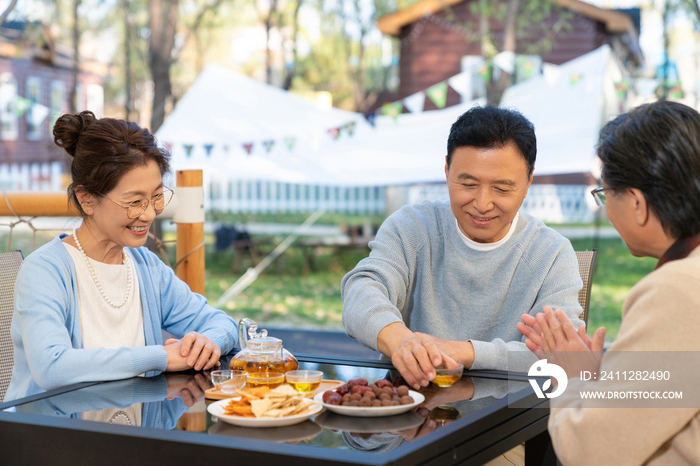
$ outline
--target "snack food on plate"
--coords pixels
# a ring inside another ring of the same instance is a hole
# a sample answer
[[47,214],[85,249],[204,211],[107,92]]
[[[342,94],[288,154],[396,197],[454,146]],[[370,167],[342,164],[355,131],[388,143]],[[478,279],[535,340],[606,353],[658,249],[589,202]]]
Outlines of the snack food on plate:
[[403,405],[414,403],[414,399],[409,396],[409,388],[404,385],[396,387],[389,381],[385,379],[380,379],[370,385],[366,379],[352,379],[345,386],[341,386],[334,390],[329,390],[324,393],[322,399],[325,404],[360,407],[383,407]]
[[304,414],[312,410],[313,406],[317,404],[301,395],[288,385],[284,385],[274,389],[264,386],[239,390],[236,392],[240,395],[240,399],[232,399],[224,408],[224,414],[245,417],[254,417],[258,418],[263,417],[280,417]]

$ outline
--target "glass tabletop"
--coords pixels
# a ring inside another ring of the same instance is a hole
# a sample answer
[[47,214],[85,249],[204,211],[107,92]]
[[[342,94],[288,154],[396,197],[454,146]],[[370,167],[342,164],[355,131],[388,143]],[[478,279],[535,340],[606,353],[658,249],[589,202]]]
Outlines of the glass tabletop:
[[[152,377],[139,377],[118,381],[101,383],[7,408],[3,411],[139,427],[146,427],[168,431],[185,431],[202,435],[257,440],[304,445],[316,448],[380,453],[395,450],[418,439],[427,439],[455,421],[476,413],[512,393],[530,387],[526,381],[517,382],[494,378],[465,376],[451,387],[443,388],[431,385],[419,391],[426,398],[423,403],[408,412],[394,416],[367,418],[351,417],[324,411],[299,424],[283,427],[257,428],[232,426],[207,412],[207,406],[213,402],[205,398],[204,391],[212,386],[207,373],[167,373]],[[357,378],[365,378],[370,383],[383,378],[393,379],[393,374],[385,369],[333,364],[302,362],[299,369],[323,370],[324,379],[346,381]]]

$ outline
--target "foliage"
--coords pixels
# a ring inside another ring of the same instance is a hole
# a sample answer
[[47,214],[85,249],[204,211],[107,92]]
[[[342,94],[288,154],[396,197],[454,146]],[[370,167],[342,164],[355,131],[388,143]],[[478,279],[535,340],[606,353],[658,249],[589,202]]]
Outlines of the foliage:
[[[515,29],[515,36],[521,44],[523,39],[527,38],[527,48],[524,52],[530,54],[545,54],[552,50],[554,34],[571,28],[570,23],[574,16],[572,11],[547,0],[522,0],[516,16]],[[478,21],[460,21],[451,8],[447,8],[446,20],[462,33],[468,41],[478,43],[482,41],[487,41],[489,45],[486,49],[489,54],[484,58],[491,58],[503,50],[502,38],[498,37],[490,28],[487,32],[487,37],[483,37],[480,31]],[[501,23],[505,21],[509,5],[509,0],[485,1],[483,5],[478,0],[470,3],[470,12],[478,18],[481,14],[480,7],[485,6],[483,11],[489,21]]]

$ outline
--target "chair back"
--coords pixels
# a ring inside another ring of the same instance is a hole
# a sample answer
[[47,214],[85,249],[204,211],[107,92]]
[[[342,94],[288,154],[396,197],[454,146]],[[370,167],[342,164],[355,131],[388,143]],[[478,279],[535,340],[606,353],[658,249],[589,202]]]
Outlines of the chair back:
[[14,289],[16,277],[23,257],[20,251],[5,253],[0,254],[0,403],[4,398],[11,379],[14,359],[12,341],[10,335],[10,329],[14,308]]
[[579,318],[584,321],[587,326],[588,322],[588,318],[592,280],[597,257],[597,250],[593,249],[590,251],[575,251],[578,262],[580,275],[583,282],[583,286],[579,292],[578,299],[583,311],[580,315]]

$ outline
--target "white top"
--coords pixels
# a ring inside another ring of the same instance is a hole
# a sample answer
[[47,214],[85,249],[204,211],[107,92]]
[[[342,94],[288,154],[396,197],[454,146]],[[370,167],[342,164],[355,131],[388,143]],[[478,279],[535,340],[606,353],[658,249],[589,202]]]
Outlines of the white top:
[[64,243],[76,266],[81,332],[84,348],[100,348],[115,349],[121,347],[133,347],[146,346],[143,328],[143,317],[138,282],[132,258],[128,265],[107,264],[88,258],[105,293],[113,302],[120,303],[124,298],[127,287],[127,265],[131,270],[133,284],[131,295],[124,306],[120,308],[111,307],[102,297],[93,279],[83,256],[79,250],[71,245]]
[[506,235],[498,241],[491,243],[479,243],[467,237],[460,228],[456,218],[455,219],[455,224],[460,236],[466,245],[472,249],[479,251],[491,251],[501,246],[509,240],[516,228],[519,217],[519,212],[518,212],[511,223],[511,225]]
[[[146,346],[143,325],[143,316],[136,271],[132,260],[128,261],[128,265],[107,264],[88,258],[105,293],[114,302],[122,302],[127,288],[127,267],[131,267],[132,280],[133,284],[131,294],[124,306],[120,308],[111,307],[102,297],[91,275],[82,253],[76,248],[64,242],[65,245],[75,264],[77,280],[81,333],[84,348],[103,348],[114,349],[125,346],[130,347]],[[82,419],[103,422],[141,426],[142,405],[139,403],[127,408],[108,408],[101,411],[93,411],[82,413]]]

